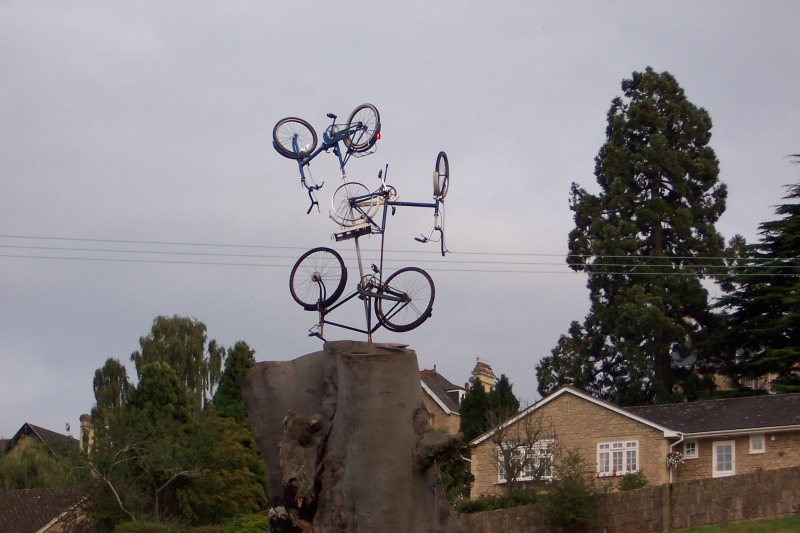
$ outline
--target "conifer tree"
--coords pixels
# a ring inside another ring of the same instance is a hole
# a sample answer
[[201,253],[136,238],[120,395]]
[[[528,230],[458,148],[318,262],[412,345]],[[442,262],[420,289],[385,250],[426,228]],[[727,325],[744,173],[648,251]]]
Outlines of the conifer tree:
[[747,256],[730,280],[726,295],[720,299],[719,306],[724,308],[728,319],[722,338],[726,341],[728,352],[738,362],[731,369],[735,375],[754,378],[770,373],[777,373],[779,378],[775,385],[778,392],[800,392],[800,378],[797,374],[800,363],[800,265],[800,184],[787,186],[786,202],[776,207],[775,212],[780,218],[759,225],[760,240],[757,244],[746,246]]
[[708,113],[690,102],[671,73],[657,73],[649,68],[622,82],[623,98],[614,98],[607,116],[606,141],[596,158],[595,175],[601,192],[593,194],[573,183],[570,206],[577,226],[570,232],[568,264],[576,271],[588,273],[591,307],[583,324],[573,323],[554,349],[537,367],[540,394],[546,395],[567,382],[600,397],[627,405],[681,400],[680,385],[687,372],[682,367],[690,356],[701,356],[696,362],[703,363],[700,346],[713,317],[709,310],[707,290],[700,284],[701,276],[711,273],[707,265],[720,265],[725,243],[714,225],[724,210],[727,190],[718,179],[718,160],[708,145],[712,123]]
[[489,394],[488,410],[492,412],[491,416],[495,419],[505,421],[518,413],[519,409],[519,401],[513,393],[513,386],[505,374],[502,374],[492,389]]
[[228,349],[227,357],[225,361],[225,367],[219,379],[219,385],[213,399],[213,404],[224,416],[234,418],[237,422],[247,424],[247,413],[238,384],[249,372],[255,362],[255,351],[250,349],[246,342],[238,340],[233,347]]
[[489,407],[489,395],[485,390],[482,384],[476,379],[462,400],[460,407],[460,430],[464,435],[464,440],[468,442],[480,435],[489,429],[489,423],[486,415]]

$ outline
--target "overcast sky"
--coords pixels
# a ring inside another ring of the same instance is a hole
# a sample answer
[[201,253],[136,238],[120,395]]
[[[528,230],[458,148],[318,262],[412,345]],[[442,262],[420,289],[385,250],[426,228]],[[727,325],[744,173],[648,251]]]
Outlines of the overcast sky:
[[[129,358],[157,315],[188,315],[206,322],[210,336],[228,347],[242,338],[257,351],[257,360],[287,360],[321,348],[321,341],[306,336],[316,317],[293,303],[287,285],[291,264],[308,248],[332,245],[355,268],[352,242],[332,243],[327,204],[340,179],[333,155],[323,154],[311,165],[315,180],[326,182],[320,193],[323,212],[306,215],[307,201],[295,164],[277,154],[271,146],[272,125],[285,116],[300,116],[322,133],[330,111],[345,119],[357,104],[372,102],[381,112],[382,136],[376,153],[348,164],[348,177],[375,189],[377,171],[388,163],[390,180],[405,201],[429,201],[436,153],[446,150],[451,164],[451,189],[446,201],[448,258],[412,239],[433,224],[429,210],[401,209],[388,225],[389,271],[412,264],[429,270],[437,286],[433,317],[409,334],[378,332],[376,341],[408,343],[418,353],[421,368],[434,366],[455,384],[465,382],[478,357],[509,377],[523,403],[536,400],[535,367],[573,320],[581,320],[589,309],[585,277],[564,267],[568,233],[573,225],[567,197],[572,181],[596,192],[593,161],[604,139],[606,113],[622,79],[648,67],[674,74],[692,102],[708,110],[714,122],[712,141],[729,194],[728,208],[717,227],[727,239],[739,232],[752,241],[760,222],[771,219],[785,184],[796,182],[800,171],[784,157],[800,151],[800,2],[443,2],[164,2],[0,0],[0,436],[10,437],[25,421],[61,432],[67,422],[77,436],[78,417],[93,407],[92,376],[109,356],[121,359],[136,378]],[[341,320],[357,326],[364,316],[342,310]],[[329,338],[364,337],[330,329]],[[140,244],[113,240],[196,244]]]

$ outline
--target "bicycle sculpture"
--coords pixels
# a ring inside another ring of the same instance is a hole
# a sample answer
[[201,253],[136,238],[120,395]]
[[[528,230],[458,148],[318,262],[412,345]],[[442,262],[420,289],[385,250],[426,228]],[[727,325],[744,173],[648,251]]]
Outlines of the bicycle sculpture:
[[[317,185],[305,175],[310,161],[320,153],[332,149],[338,160],[344,183],[333,192],[329,216],[341,227],[334,235],[336,241],[354,239],[359,271],[359,281],[352,292],[340,300],[347,283],[347,270],[341,255],[331,248],[323,247],[315,248],[303,254],[293,267],[290,276],[290,291],[294,300],[306,310],[318,312],[318,320],[308,334],[323,339],[324,325],[329,325],[366,334],[371,343],[373,333],[381,327],[394,332],[405,332],[416,328],[431,316],[435,293],[433,280],[428,273],[418,267],[404,267],[383,279],[384,248],[386,224],[389,207],[393,216],[397,207],[418,207],[434,209],[434,223],[428,234],[415,238],[419,242],[440,242],[442,256],[447,252],[444,237],[444,202],[449,186],[449,163],[445,152],[438,152],[433,177],[433,203],[401,202],[395,187],[387,184],[388,167],[378,172],[380,187],[374,191],[357,182],[348,182],[344,168],[351,155],[366,155],[373,152],[374,144],[380,137],[380,121],[377,109],[368,103],[355,108],[346,125],[336,125],[336,114],[327,115],[333,121],[323,136],[323,145],[316,150],[317,134],[308,122],[297,118],[286,118],[277,123],[273,132],[274,147],[281,155],[298,161],[302,184],[307,190],[312,203],[307,212],[319,205],[314,193],[324,184]],[[327,315],[355,298],[363,300],[367,327],[357,328],[329,320]],[[380,257],[378,265],[371,264],[371,273],[365,273],[359,242],[360,236],[380,234]],[[347,148],[343,153],[340,142]],[[376,321],[372,320],[373,309]]]

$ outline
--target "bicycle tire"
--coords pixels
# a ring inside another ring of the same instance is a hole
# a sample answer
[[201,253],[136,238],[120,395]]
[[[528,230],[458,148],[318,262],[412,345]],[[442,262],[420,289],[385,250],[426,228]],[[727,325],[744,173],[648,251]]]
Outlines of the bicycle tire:
[[441,150],[437,156],[433,183],[434,193],[434,197],[443,200],[447,194],[449,186],[449,162],[446,153]]
[[[333,220],[343,227],[348,227],[356,225],[363,222],[368,222],[367,217],[372,218],[377,211],[379,204],[379,197],[372,194],[366,186],[357,182],[347,182],[337,188],[333,195],[331,200],[332,210],[330,215]],[[356,206],[351,200],[351,198],[364,197]]]
[[[397,271],[390,276],[379,290],[376,298],[375,311],[379,322],[387,329],[394,332],[406,332],[414,329],[430,318],[435,295],[435,289],[433,281],[428,273],[418,267],[407,267]],[[382,298],[384,294],[392,296],[407,296],[409,300],[400,302]]]
[[[292,298],[307,311],[313,311],[329,307],[339,298],[344,290],[347,280],[347,272],[342,257],[334,250],[323,246],[310,250],[301,256],[295,264],[290,275],[289,285]],[[335,287],[332,293],[327,294],[326,282]]]
[[[307,122],[301,119],[294,117],[289,117],[283,119],[276,124],[273,130],[273,145],[278,153],[287,158],[296,159],[313,152],[316,148],[317,144],[317,134],[312,126]],[[299,155],[293,150],[293,139],[296,134],[298,138],[297,143],[301,150]]]
[[[353,110],[348,119],[347,126],[347,135],[344,140],[346,146],[353,152],[363,152],[368,150],[376,143],[380,127],[380,118],[379,113],[376,107],[370,104],[362,104]],[[357,131],[353,132],[353,127],[360,122],[362,125]]]

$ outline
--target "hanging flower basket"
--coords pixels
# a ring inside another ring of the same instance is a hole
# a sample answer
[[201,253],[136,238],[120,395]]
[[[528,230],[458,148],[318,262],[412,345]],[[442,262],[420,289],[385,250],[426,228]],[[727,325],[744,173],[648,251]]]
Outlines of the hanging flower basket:
[[666,457],[666,463],[669,468],[674,468],[680,465],[684,462],[683,454],[679,452],[669,452]]

